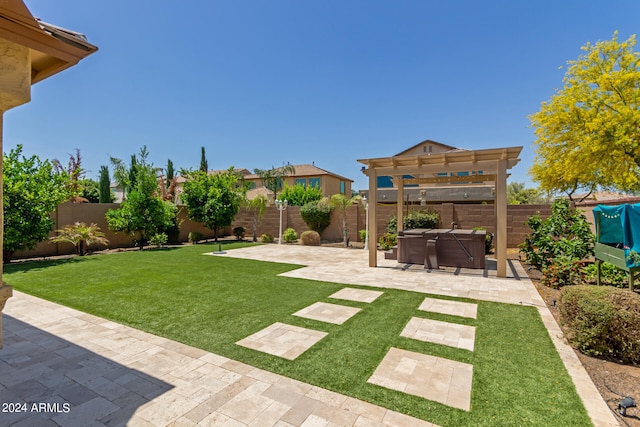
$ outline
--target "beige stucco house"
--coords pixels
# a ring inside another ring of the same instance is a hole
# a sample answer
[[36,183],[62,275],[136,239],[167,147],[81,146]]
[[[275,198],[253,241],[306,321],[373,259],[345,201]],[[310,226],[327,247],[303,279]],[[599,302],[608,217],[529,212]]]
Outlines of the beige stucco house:
[[[294,173],[284,178],[282,187],[287,186],[303,185],[305,187],[318,187],[322,192],[323,196],[330,196],[334,194],[343,194],[350,197],[351,196],[353,180],[339,175],[316,166],[313,164],[301,164],[299,165],[292,165],[295,171]],[[244,177],[250,186],[247,196],[250,200],[260,194],[266,195],[272,203],[273,196],[272,192],[264,187],[264,184],[257,174],[249,174]]]
[[[442,170],[429,173],[429,178],[434,178],[429,182],[405,184],[403,199],[404,204],[472,203],[494,203],[495,197],[495,187],[491,178],[483,179],[485,172],[482,168],[472,167],[468,170],[448,171],[443,166]],[[431,140],[425,140],[393,156],[432,155],[469,151]],[[397,183],[392,176],[383,175],[377,177],[377,197],[379,203],[388,204],[395,204],[397,200]],[[369,198],[368,190],[360,191],[360,195]],[[415,178],[406,174],[405,179]]]
[[[2,123],[4,112],[31,101],[31,85],[41,81],[76,64],[82,59],[96,51],[97,47],[89,43],[84,35],[73,31],[40,21],[33,16],[22,0],[1,0],[0,5],[0,152],[2,152]],[[11,294],[13,289],[2,281],[2,267],[0,263],[0,313]],[[4,232],[1,226],[4,222],[2,200],[2,170],[0,161],[0,246],[3,240]],[[2,346],[2,327],[0,318],[0,349]]]

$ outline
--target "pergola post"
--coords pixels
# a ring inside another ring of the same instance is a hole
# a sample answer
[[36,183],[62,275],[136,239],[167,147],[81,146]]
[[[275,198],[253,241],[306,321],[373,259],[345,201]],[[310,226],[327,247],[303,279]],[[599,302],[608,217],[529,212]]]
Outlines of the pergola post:
[[506,250],[507,252],[507,202],[506,197],[507,163],[506,159],[497,160],[497,169],[495,185],[495,200],[496,222],[496,243],[495,247],[497,264],[497,277],[506,277],[507,263]]
[[404,208],[403,210],[404,204],[404,179],[400,176],[393,178],[397,183],[397,233],[403,231],[403,226]]
[[377,267],[377,244],[378,240],[377,235],[377,174],[375,170],[369,170],[369,192],[368,213],[369,217],[367,233],[369,256],[369,267]]

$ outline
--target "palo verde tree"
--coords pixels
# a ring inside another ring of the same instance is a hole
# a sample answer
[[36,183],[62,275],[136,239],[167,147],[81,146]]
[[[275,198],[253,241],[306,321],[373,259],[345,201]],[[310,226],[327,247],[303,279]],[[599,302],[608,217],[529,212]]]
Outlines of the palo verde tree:
[[599,187],[628,192],[640,192],[640,53],[633,50],[637,40],[634,35],[625,41],[619,41],[617,31],[611,40],[598,42],[594,45],[588,43],[581,49],[585,52],[576,60],[568,62],[569,66],[564,78],[564,87],[556,92],[530,119],[536,135],[536,160],[530,172],[543,190],[565,192],[571,197],[579,190],[592,192]]
[[253,172],[259,176],[264,186],[274,194],[274,200],[278,199],[278,191],[282,189],[284,178],[295,173],[295,166],[288,164],[281,167],[268,169],[269,170],[258,169],[257,167]]
[[109,210],[106,215],[108,226],[112,231],[128,233],[134,239],[134,243],[141,249],[147,244],[150,238],[160,233],[167,233],[176,227],[176,207],[171,202],[163,201],[159,194],[158,182],[155,169],[152,164],[147,163],[147,150],[144,146],[135,162],[135,174],[131,175],[131,169],[128,174],[130,178],[127,184],[129,189],[127,199],[121,203],[120,208]]
[[226,171],[209,175],[201,170],[195,171],[182,171],[181,174],[186,178],[181,195],[181,199],[187,208],[189,218],[194,221],[200,222],[213,231],[217,242],[218,229],[230,225],[234,219],[245,197],[246,189],[242,180],[242,176],[231,167]]
[[56,172],[52,163],[47,160],[42,161],[35,155],[28,158],[22,155],[22,146],[18,144],[17,148],[4,155],[3,174],[4,230],[3,245],[3,259],[5,263],[10,262],[12,256],[16,251],[36,248],[36,244],[46,240],[53,227],[54,223],[50,216],[59,204],[70,197],[69,178],[65,171]]

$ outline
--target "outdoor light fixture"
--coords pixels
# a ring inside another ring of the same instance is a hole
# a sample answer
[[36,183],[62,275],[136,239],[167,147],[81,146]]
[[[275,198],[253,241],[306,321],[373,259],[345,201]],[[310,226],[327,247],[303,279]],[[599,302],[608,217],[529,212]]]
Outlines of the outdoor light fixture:
[[279,211],[280,212],[279,219],[279,237],[278,244],[282,244],[282,212],[286,209],[288,205],[288,201],[285,199],[284,201],[280,200],[276,200],[275,203],[276,207]]
[[626,396],[628,397],[624,397],[619,403],[618,406],[618,410],[621,415],[626,416],[626,412],[627,408],[636,407],[636,403],[632,397]]

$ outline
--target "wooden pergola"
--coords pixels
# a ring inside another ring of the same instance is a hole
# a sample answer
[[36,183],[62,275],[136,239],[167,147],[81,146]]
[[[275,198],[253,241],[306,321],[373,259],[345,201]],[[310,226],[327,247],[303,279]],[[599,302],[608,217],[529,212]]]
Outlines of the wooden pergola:
[[[507,171],[517,164],[523,147],[514,147],[476,150],[453,150],[448,152],[433,154],[406,155],[357,160],[364,165],[363,172],[369,179],[369,203],[368,207],[369,225],[367,232],[369,244],[369,267],[377,267],[377,233],[376,229],[377,181],[378,176],[392,176],[398,192],[397,198],[398,202],[397,217],[398,230],[402,231],[403,217],[403,206],[400,201],[404,199],[404,188],[405,184],[468,182],[495,182],[495,202],[496,224],[495,248],[497,261],[497,277],[506,277],[507,267],[506,251],[507,247],[507,206],[506,189]],[[483,174],[463,177],[451,176],[435,176],[439,173],[466,172],[472,170],[481,170]],[[411,175],[410,179],[402,178]]]

